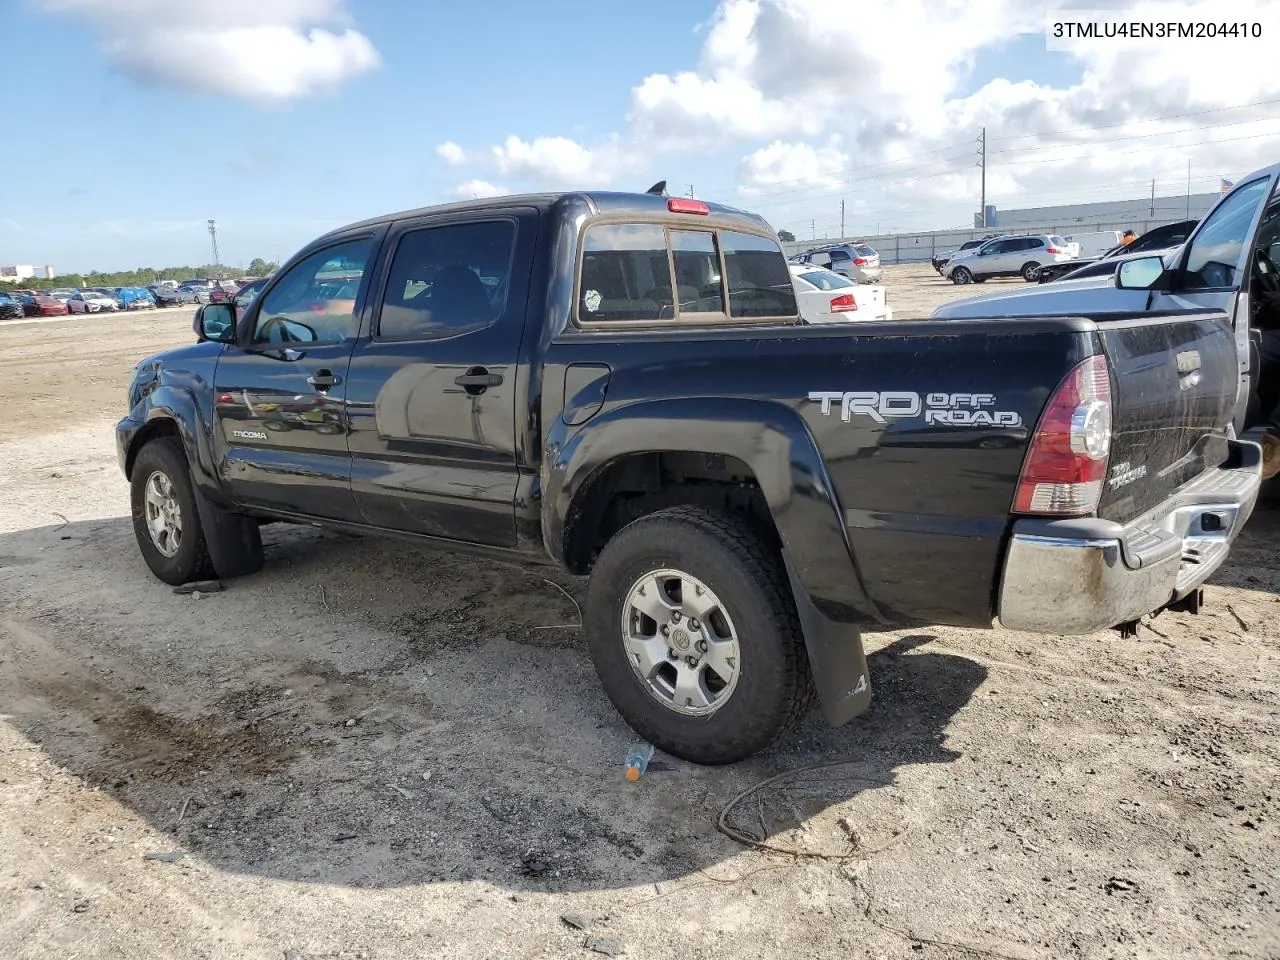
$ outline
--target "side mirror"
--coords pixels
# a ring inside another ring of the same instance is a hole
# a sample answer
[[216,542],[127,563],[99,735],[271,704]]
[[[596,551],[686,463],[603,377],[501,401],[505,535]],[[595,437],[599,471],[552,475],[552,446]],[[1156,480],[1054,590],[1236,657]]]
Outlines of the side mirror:
[[226,303],[211,303],[200,306],[196,311],[193,320],[193,327],[198,340],[225,343],[233,342],[236,334],[236,321],[234,305]]
[[1156,256],[1138,258],[1122,263],[1115,274],[1115,286],[1120,289],[1150,290],[1161,280],[1165,273],[1163,258]]

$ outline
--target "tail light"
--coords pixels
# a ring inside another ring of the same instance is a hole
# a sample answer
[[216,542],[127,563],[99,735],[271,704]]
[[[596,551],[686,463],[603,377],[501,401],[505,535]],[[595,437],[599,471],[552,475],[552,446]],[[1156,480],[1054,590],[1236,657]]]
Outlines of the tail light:
[[1020,477],[1015,498],[1014,513],[1066,516],[1090,515],[1097,509],[1107,467],[1112,431],[1111,390],[1108,367],[1104,357],[1094,356],[1077,365],[1058,387],[1041,416],[1030,444]]
[[853,263],[858,266],[863,266],[868,262],[866,257],[858,257],[854,259]]
[[857,305],[855,299],[852,295],[846,294],[832,299],[830,303],[830,312],[834,313],[851,312],[857,310]]
[[1047,253],[1054,255],[1066,252],[1054,246],[1049,246],[1046,250]]

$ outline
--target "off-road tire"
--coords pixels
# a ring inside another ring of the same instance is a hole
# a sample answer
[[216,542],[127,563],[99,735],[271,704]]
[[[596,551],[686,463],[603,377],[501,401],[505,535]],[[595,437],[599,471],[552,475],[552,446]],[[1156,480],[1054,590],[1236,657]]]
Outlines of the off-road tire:
[[[140,450],[134,463],[131,478],[131,504],[134,533],[144,560],[157,579],[172,585],[212,579],[216,576],[207,546],[192,486],[188,462],[177,440],[170,437],[162,437],[150,441]],[[182,537],[175,555],[167,557],[157,548],[148,529],[145,510],[145,489],[150,477],[157,472],[162,472],[172,485],[182,518]]]
[[[605,545],[593,569],[588,588],[585,621],[588,648],[605,691],[622,717],[640,736],[667,753],[692,762],[711,765],[737,762],[767,747],[803,717],[812,705],[815,693],[804,642],[782,557],[742,519],[723,511],[688,505],[669,508],[645,516],[624,527]],[[687,716],[676,712],[655,698],[631,666],[622,639],[623,610],[629,589],[643,574],[661,569],[677,569],[700,579],[721,601],[737,631],[740,659],[738,680],[727,701],[709,716]]]

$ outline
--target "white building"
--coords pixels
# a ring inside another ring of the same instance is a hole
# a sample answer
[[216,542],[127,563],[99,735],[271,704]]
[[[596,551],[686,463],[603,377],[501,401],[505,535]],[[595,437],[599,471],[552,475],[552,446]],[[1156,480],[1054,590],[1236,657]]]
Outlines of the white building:
[[38,267],[30,265],[10,265],[8,266],[0,266],[0,282],[16,283],[23,280],[35,278],[40,279],[52,279],[55,275],[52,267],[48,265]]

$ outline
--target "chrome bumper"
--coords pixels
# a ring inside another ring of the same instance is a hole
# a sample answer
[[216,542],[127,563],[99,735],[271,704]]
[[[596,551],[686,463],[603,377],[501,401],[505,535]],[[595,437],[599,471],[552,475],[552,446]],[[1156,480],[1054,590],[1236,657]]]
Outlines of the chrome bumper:
[[1261,481],[1262,448],[1254,443],[1233,440],[1230,464],[1204,473],[1151,512],[1125,525],[1097,519],[1047,521],[1017,520],[1006,555],[998,600],[998,624],[1009,629],[1063,635],[1086,634],[1141,618],[1191,594],[1224,562],[1232,543],[1253,511]]

